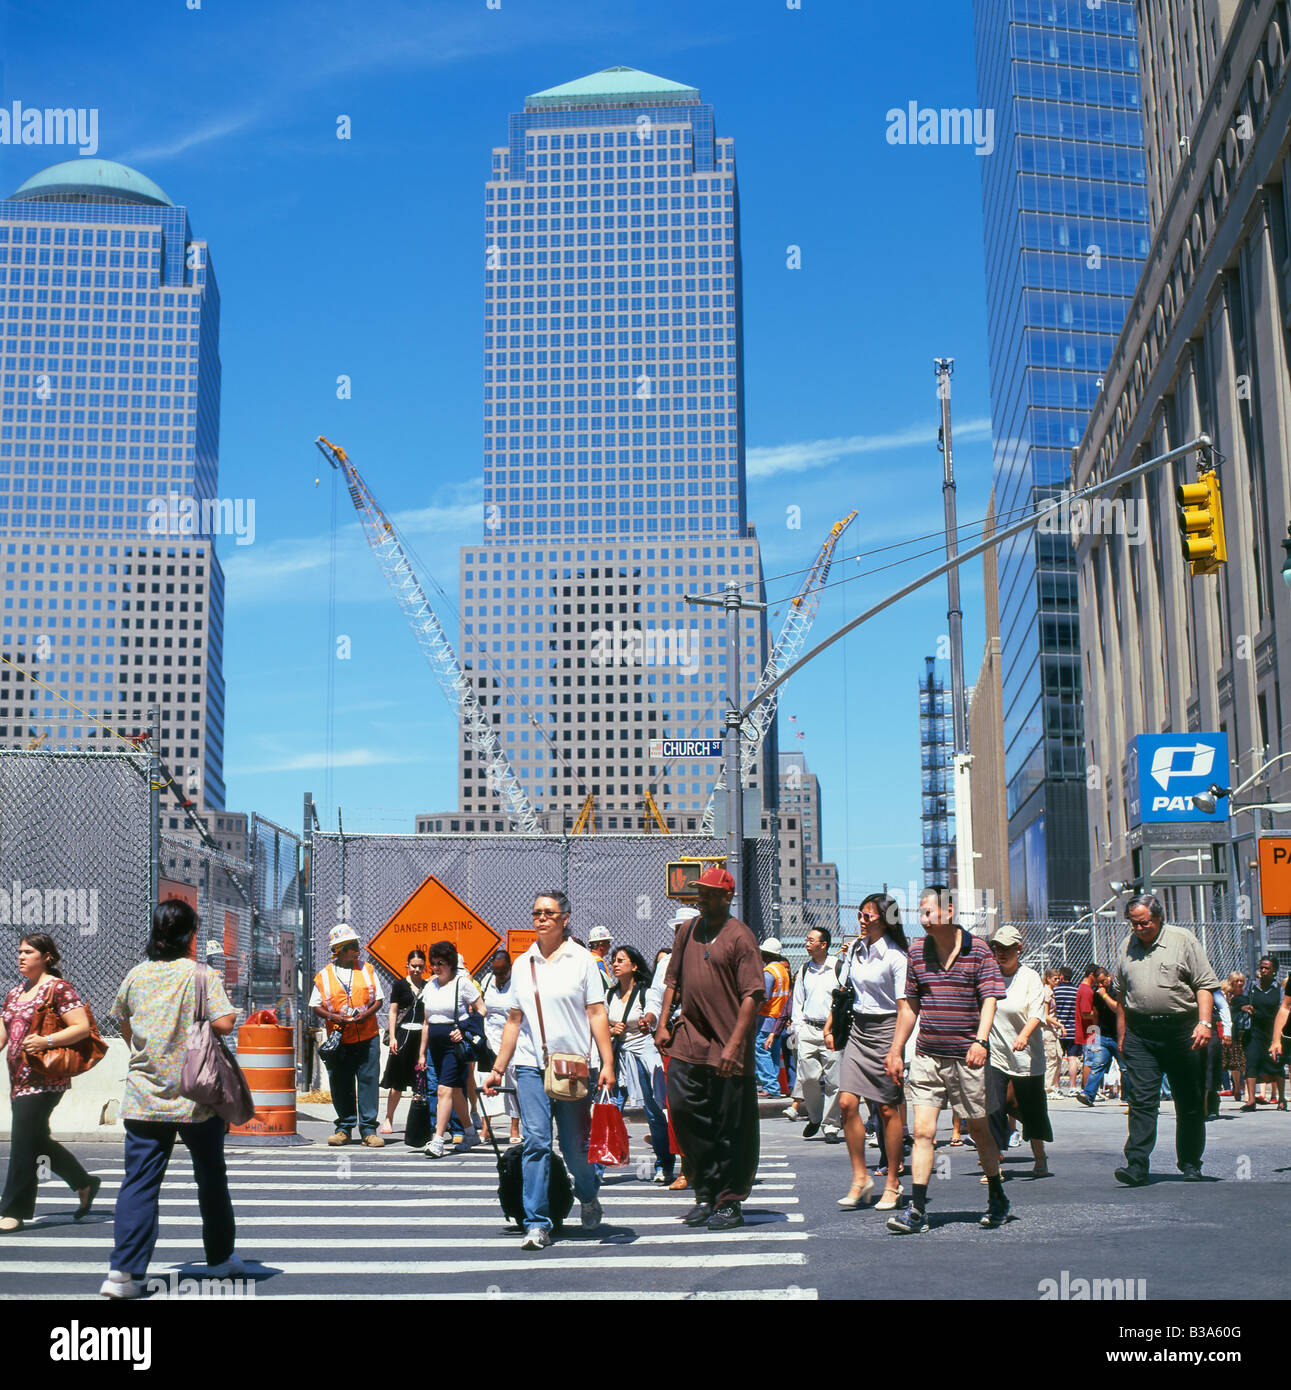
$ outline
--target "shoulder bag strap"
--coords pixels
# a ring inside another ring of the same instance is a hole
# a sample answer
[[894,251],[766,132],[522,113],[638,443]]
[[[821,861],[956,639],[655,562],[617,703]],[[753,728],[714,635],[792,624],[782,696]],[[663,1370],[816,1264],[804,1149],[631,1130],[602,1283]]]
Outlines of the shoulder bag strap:
[[194,1022],[207,1021],[207,985],[205,967],[195,962],[194,973]]
[[546,1066],[548,1061],[548,1055],[541,1001],[536,972],[536,961],[530,956],[531,975],[533,981],[536,1009],[538,1016],[540,1035],[543,1053],[543,1065]]

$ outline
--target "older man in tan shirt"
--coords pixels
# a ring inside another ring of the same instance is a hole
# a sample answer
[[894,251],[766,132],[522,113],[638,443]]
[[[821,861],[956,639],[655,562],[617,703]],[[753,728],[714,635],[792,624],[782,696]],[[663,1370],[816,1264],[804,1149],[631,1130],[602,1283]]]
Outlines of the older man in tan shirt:
[[1147,1185],[1151,1155],[1155,1146],[1163,1075],[1169,1081],[1176,1112],[1176,1160],[1186,1181],[1201,1181],[1205,1142],[1204,1059],[1212,1028],[1213,993],[1221,984],[1196,937],[1181,928],[1164,924],[1162,903],[1151,894],[1140,894],[1130,899],[1125,913],[1132,932],[1123,945],[1114,977],[1119,1006],[1118,1039],[1129,1107],[1128,1138],[1124,1149],[1125,1165],[1115,1170],[1117,1180],[1127,1186]]

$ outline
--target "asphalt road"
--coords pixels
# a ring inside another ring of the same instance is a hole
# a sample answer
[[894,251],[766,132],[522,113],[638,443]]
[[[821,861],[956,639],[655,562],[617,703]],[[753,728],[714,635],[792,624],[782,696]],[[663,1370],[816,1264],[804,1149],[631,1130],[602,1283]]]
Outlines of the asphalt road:
[[[631,1300],[690,1298],[1040,1299],[1046,1289],[1078,1288],[1077,1280],[1117,1280],[1147,1301],[1284,1298],[1286,1233],[1291,1215],[1291,1113],[1240,1115],[1228,1100],[1222,1118],[1207,1127],[1206,1183],[1185,1185],[1174,1168],[1172,1108],[1164,1105],[1153,1183],[1146,1189],[1121,1189],[1112,1177],[1125,1131],[1124,1109],[1113,1101],[1088,1110],[1064,1099],[1053,1103],[1052,1179],[1031,1181],[1029,1149],[1005,1155],[1014,1220],[998,1231],[978,1227],[986,1197],[972,1147],[950,1149],[944,1124],[929,1204],[930,1232],[901,1238],[886,1231],[884,1213],[838,1209],[851,1177],[846,1152],[778,1117],[761,1121],[762,1164],[743,1230],[720,1234],[687,1230],[676,1220],[693,1199],[640,1180],[634,1168],[608,1172],[603,1190],[604,1226],[590,1234],[574,1226],[546,1252],[523,1252],[496,1207],[494,1159],[488,1147],[430,1162],[397,1140],[380,1151],[312,1145],[286,1149],[228,1149],[239,1239],[255,1301],[330,1297],[511,1299],[537,1296]],[[82,1224],[71,1221],[72,1196],[52,1181],[42,1187],[36,1221],[3,1240],[0,1297],[51,1300],[95,1297],[112,1246],[112,1200],[123,1176],[119,1142],[72,1146],[105,1184],[95,1213]],[[186,1154],[178,1148],[163,1193],[152,1300],[190,1295],[200,1290],[202,1256],[197,1201]],[[631,1124],[634,1157],[648,1153],[641,1124]],[[321,1142],[330,1127],[307,1120],[302,1130]]]

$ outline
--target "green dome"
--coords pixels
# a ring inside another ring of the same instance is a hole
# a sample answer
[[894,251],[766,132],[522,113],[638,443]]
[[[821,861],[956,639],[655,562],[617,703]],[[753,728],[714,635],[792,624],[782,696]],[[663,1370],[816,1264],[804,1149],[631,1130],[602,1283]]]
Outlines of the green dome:
[[11,197],[16,200],[110,203],[127,203],[174,206],[171,200],[158,185],[134,169],[112,161],[92,158],[78,158],[50,166],[27,180]]

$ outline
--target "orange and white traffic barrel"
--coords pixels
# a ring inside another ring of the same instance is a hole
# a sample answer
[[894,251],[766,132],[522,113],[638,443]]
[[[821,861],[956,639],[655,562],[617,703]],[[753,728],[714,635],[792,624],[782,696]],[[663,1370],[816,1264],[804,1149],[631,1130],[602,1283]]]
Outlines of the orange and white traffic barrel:
[[255,1116],[244,1124],[229,1127],[229,1135],[264,1144],[293,1144],[310,1142],[297,1134],[296,1071],[293,1029],[277,1024],[245,1023],[238,1028],[237,1060],[245,1075],[255,1106]]

